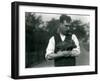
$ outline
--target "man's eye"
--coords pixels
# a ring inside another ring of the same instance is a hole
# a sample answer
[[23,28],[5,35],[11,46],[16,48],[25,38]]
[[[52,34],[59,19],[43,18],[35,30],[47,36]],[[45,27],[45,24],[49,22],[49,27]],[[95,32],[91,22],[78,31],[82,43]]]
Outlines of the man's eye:
[[71,25],[66,25],[64,26],[69,27]]

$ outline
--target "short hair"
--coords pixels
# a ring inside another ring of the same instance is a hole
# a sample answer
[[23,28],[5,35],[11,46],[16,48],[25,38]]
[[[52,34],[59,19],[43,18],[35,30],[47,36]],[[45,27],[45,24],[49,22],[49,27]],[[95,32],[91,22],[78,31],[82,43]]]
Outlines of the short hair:
[[72,20],[70,16],[64,14],[60,16],[60,23],[61,23],[65,22],[63,21],[66,20],[66,22],[70,23]]

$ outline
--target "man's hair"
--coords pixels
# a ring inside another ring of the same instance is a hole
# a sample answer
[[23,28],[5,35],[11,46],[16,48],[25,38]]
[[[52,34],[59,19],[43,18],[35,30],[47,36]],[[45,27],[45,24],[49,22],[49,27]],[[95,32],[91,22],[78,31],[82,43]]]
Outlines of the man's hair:
[[70,23],[72,19],[71,18],[70,16],[64,14],[60,16],[60,23],[61,23],[65,22],[63,21],[66,20],[66,22]]

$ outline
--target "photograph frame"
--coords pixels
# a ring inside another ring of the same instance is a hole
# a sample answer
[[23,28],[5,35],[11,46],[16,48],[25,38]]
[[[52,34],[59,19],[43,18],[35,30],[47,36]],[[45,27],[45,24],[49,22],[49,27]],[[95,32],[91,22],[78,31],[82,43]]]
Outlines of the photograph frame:
[[[41,3],[25,2],[12,2],[11,7],[11,16],[12,14],[11,19],[11,26],[12,24],[11,31],[11,78],[16,79],[21,79],[34,78],[38,78],[49,77],[53,77],[66,76],[81,75],[96,74],[98,73],[97,66],[98,65],[97,62],[97,52],[98,50],[97,45],[98,45],[97,41],[98,43],[97,38],[97,23],[98,25],[97,21],[98,23],[97,18],[98,18],[97,15],[97,11],[98,11],[96,6],[89,6],[77,5],[57,4]],[[94,38],[95,42],[95,64],[94,68],[95,66],[95,71],[80,72],[68,73],[55,73],[47,74],[31,75],[24,75],[20,76],[19,73],[19,7],[22,6],[35,6],[46,7],[61,8],[66,8],[64,9],[68,8],[77,9],[81,9],[85,10],[83,9],[94,10],[95,12],[95,40]]]

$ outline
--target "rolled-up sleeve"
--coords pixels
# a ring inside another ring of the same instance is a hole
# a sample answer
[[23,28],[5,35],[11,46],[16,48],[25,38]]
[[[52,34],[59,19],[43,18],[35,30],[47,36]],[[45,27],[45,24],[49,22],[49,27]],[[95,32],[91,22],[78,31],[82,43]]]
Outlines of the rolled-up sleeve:
[[79,42],[75,34],[73,34],[72,37],[72,39],[75,43],[77,47],[72,50],[73,51],[74,49],[75,55],[79,55],[80,53],[80,47]]
[[49,41],[46,51],[45,57],[48,57],[46,56],[52,53],[54,53],[55,47],[55,43],[54,36],[52,36]]

